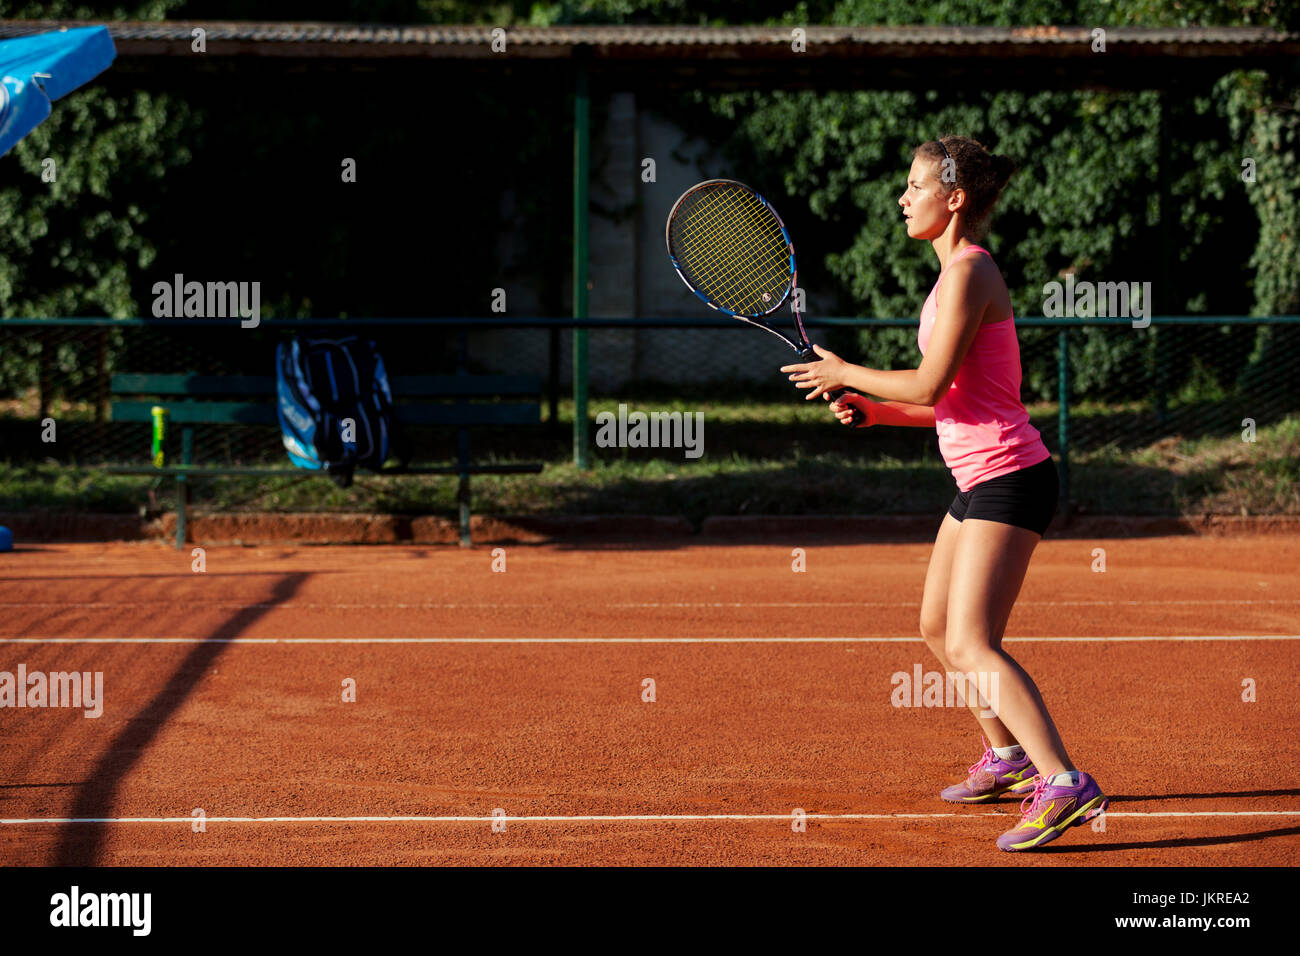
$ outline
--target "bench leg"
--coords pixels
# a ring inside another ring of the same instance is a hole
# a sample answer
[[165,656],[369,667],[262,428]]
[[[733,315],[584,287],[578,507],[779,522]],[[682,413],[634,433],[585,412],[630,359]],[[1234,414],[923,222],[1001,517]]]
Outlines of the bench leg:
[[469,474],[460,474],[459,479],[459,484],[457,497],[459,514],[460,547],[471,547],[470,522],[471,505],[470,484]]
[[[179,550],[185,547],[186,532],[186,519],[189,494],[189,488],[186,475],[178,475],[177,539],[176,546]],[[186,426],[182,431],[182,463],[186,466],[193,464],[193,444],[194,430],[192,426]]]
[[176,540],[175,546],[178,550],[184,548],[186,536],[186,515],[187,495],[186,476],[182,475],[177,477],[177,507]]

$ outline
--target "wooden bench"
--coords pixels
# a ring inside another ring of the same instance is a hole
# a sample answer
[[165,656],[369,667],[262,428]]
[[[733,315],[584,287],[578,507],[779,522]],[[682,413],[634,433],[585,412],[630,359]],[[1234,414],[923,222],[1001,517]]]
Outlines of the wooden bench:
[[[148,426],[143,432],[142,447],[147,449],[152,427],[152,407],[160,404],[168,410],[168,427],[181,429],[181,464],[162,466],[109,466],[108,473],[175,477],[177,490],[176,548],[183,548],[186,539],[187,481],[191,476],[324,476],[328,474],[289,467],[200,466],[194,463],[195,426],[260,425],[279,427],[275,378],[270,376],[228,376],[124,373],[112,375],[111,419],[116,422],[138,422]],[[386,476],[415,475],[455,475],[459,477],[458,500],[460,545],[470,547],[471,474],[540,474],[542,463],[481,464],[470,461],[469,431],[476,426],[540,425],[540,379],[526,376],[484,376],[460,374],[443,376],[394,376],[390,380],[397,420],[404,426],[456,426],[457,452],[455,465],[387,468],[370,474]]]

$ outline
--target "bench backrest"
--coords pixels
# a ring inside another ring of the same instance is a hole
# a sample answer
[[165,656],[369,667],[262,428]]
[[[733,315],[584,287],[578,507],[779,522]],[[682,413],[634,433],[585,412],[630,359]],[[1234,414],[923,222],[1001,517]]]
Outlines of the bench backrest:
[[[165,405],[172,424],[233,424],[278,425],[275,377],[269,376],[223,376],[205,375],[121,373],[112,375],[112,420],[120,422],[151,422],[153,405]],[[540,423],[541,380],[537,377],[509,375],[437,375],[433,376],[390,376],[397,421],[409,425],[523,425]],[[469,401],[473,399],[524,399],[533,401]],[[146,400],[139,396],[157,396]]]

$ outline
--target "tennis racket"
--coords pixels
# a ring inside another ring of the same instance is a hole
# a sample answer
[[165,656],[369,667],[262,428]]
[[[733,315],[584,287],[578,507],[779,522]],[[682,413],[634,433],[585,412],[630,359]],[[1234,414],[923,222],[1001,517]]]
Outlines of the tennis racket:
[[[809,341],[798,308],[796,264],[792,241],[779,215],[767,200],[739,181],[714,178],[691,187],[674,204],[665,227],[669,259],[687,287],[713,309],[771,332],[795,350],[801,362],[820,361]],[[790,298],[796,339],[785,334],[769,318]],[[862,411],[852,408],[852,425],[857,426],[865,419]],[[850,392],[846,388],[829,393],[833,401]]]

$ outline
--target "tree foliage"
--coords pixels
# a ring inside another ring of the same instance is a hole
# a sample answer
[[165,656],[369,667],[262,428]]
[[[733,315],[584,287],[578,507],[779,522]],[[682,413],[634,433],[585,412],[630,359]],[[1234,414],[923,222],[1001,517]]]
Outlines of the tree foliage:
[[[804,281],[819,292],[822,311],[873,316],[917,315],[938,267],[928,243],[907,242],[898,204],[913,147],[944,134],[968,135],[1015,159],[1020,167],[1005,191],[986,241],[1008,281],[1016,315],[1041,315],[1045,284],[1072,272],[1079,280],[1151,282],[1155,314],[1295,313],[1298,308],[1296,133],[1293,84],[1287,78],[1235,73],[1204,94],[982,91],[968,87],[927,91],[811,93],[770,92],[696,97],[692,133],[703,134],[720,121],[728,130],[725,167],[783,199],[781,209],[810,210],[811,218],[797,223]],[[1288,26],[1300,2],[1215,4],[1146,0],[949,0],[918,6],[904,0],[843,0],[827,16],[835,24],[1028,25],[1046,23],[1115,26],[1215,24]],[[1072,337],[1074,392],[1102,397],[1124,395],[1134,374],[1168,358],[1143,339],[1090,328]],[[1183,333],[1181,340],[1205,351],[1203,369],[1229,382],[1263,357],[1245,334],[1228,345],[1216,329]],[[888,368],[916,364],[915,330],[901,329],[864,333],[852,347],[867,363]],[[1025,329],[1026,386],[1042,398],[1053,397],[1056,373],[1047,332]],[[1243,183],[1241,159],[1258,154],[1260,181]],[[1189,361],[1173,372],[1172,388],[1193,371]],[[1161,225],[1160,188],[1167,190],[1168,223]]]
[[[428,122],[378,84],[359,82],[323,95],[310,84],[281,83],[231,116],[229,103],[194,92],[95,82],[57,104],[53,115],[0,163],[0,315],[131,315],[144,313],[150,278],[198,262],[222,274],[277,276],[268,314],[432,314],[441,309],[411,277],[423,275],[433,254],[417,242],[420,221],[453,216],[462,232],[435,257],[450,289],[460,298],[481,292],[502,230],[519,237],[547,311],[559,311],[555,280],[568,256],[555,224],[566,220],[569,130],[561,92],[504,85],[442,98]],[[723,150],[726,171],[775,195],[796,236],[813,311],[884,316],[915,316],[936,272],[929,245],[906,242],[897,203],[913,146],[947,132],[972,136],[1019,162],[985,240],[1007,278],[1017,316],[1040,311],[1044,284],[1070,271],[1081,279],[1153,282],[1156,313],[1300,313],[1299,82],[1294,74],[1229,74],[1211,91],[1194,94],[929,90],[824,93],[761,92],[658,101],[672,117]],[[693,23],[1165,26],[1248,25],[1300,30],[1300,0],[868,0],[501,0],[280,0],[144,0],[138,3],[0,2],[0,16],[94,19],[265,19],[504,24]],[[1122,373],[1153,359],[1136,340],[1093,332],[1076,337],[1075,390],[1100,395],[1122,387]],[[1203,338],[1210,372],[1224,379],[1280,358],[1291,345],[1266,330],[1254,342],[1228,345],[1208,330]],[[853,345],[864,360],[887,367],[916,360],[913,330],[875,332]],[[339,198],[336,167],[316,162],[322,152],[359,155],[366,165],[355,190]],[[1026,364],[1027,384],[1045,398],[1055,389],[1052,362]],[[367,116],[370,125],[341,135],[331,124],[339,114]],[[484,208],[476,196],[513,193],[516,206]],[[1160,187],[1167,191],[1170,222],[1160,225]],[[1256,180],[1242,182],[1242,159],[1255,160]],[[56,159],[57,182],[40,179],[48,158]],[[1028,352],[1041,344],[1025,329]]]
[[[184,100],[171,94],[134,90],[113,93],[93,82],[56,103],[51,116],[0,159],[0,316],[132,316],[140,313],[132,283],[154,260],[157,246],[151,231],[151,215],[166,198],[165,180],[168,171],[189,162],[186,134],[194,119]],[[76,383],[94,367],[93,357],[74,343],[26,338],[0,350],[0,389],[9,392],[32,386],[37,377],[37,355],[66,381]],[[105,9],[57,0],[49,3],[0,3],[0,18],[47,17],[90,19],[105,15],[155,20],[177,4],[168,0]]]

